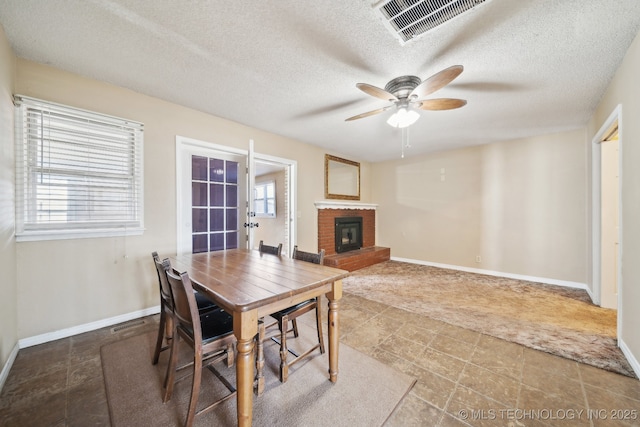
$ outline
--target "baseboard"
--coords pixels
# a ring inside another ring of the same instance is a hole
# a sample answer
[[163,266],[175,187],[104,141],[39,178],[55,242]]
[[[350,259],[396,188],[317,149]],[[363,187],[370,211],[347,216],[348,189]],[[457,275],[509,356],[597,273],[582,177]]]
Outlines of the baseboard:
[[8,359],[0,373],[0,393],[1,393],[10,371],[19,351],[19,343],[16,343],[14,347],[10,353]]
[[618,346],[622,351],[637,377],[640,378],[640,363],[636,357],[633,354],[626,344],[622,339],[618,339]]
[[403,258],[395,257],[391,257],[391,260],[410,263],[430,266],[467,272],[493,276],[540,283],[568,287],[582,289],[588,292],[589,296],[593,300],[590,290],[586,284],[577,282],[568,281],[546,278],[530,276],[509,273],[480,269],[447,264],[435,263],[426,261]]
[[68,337],[114,325],[142,317],[159,313],[160,305],[153,307],[117,316],[61,330],[43,334],[19,340],[18,344],[20,349]]

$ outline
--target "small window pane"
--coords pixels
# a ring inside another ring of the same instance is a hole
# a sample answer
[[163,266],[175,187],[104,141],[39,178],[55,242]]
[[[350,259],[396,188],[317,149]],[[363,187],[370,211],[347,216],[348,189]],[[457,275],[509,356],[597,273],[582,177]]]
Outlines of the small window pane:
[[208,184],[204,183],[192,182],[192,206],[207,206],[207,190]]
[[210,161],[210,180],[213,182],[223,182],[224,172],[224,161],[219,159],[215,159],[211,158]]
[[226,187],[227,193],[227,197],[226,206],[229,207],[237,207],[238,205],[238,190],[237,186],[233,185],[229,185],[227,186]]
[[223,250],[224,248],[224,234],[222,233],[215,233],[210,235],[210,251],[216,251]]
[[210,187],[211,206],[220,206],[220,207],[224,206],[224,184],[211,184]]
[[193,232],[207,232],[207,209],[201,208],[192,208],[192,226]]
[[207,252],[208,250],[208,235],[204,234],[200,234],[198,235],[193,235],[192,242],[193,240],[193,253]]
[[233,208],[231,209],[226,209],[226,217],[227,223],[226,230],[236,230],[238,227],[238,209]]
[[211,227],[210,231],[224,231],[224,209],[210,209],[211,221]]
[[205,157],[196,156],[192,156],[192,180],[207,181],[207,165],[208,159]]
[[238,162],[228,161],[226,161],[226,182],[229,183],[238,183]]
[[228,249],[234,249],[238,248],[238,233],[236,232],[230,232],[226,233],[226,242],[227,240],[226,247]]

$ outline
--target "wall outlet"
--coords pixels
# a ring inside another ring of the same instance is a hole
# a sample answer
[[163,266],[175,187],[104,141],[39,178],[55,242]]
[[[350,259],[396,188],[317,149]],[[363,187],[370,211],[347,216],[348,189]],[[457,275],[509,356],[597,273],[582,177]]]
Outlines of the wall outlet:
[[481,263],[482,261],[481,257],[482,256],[478,255],[476,257],[476,263]]

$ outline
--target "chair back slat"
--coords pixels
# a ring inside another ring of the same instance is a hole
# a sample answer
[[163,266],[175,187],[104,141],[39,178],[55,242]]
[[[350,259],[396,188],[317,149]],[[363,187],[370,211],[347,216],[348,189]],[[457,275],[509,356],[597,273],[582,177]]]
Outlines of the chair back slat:
[[265,245],[262,240],[261,240],[259,244],[259,252],[262,253],[266,253],[280,256],[281,255],[282,247],[282,243],[280,243],[276,246]]
[[169,305],[169,307],[173,307],[173,300],[172,291],[170,286],[167,280],[167,272],[171,270],[171,266],[170,262],[168,258],[160,261],[156,253],[154,257],[154,262],[158,276],[158,281],[159,279],[161,297],[162,297],[165,303]]
[[321,248],[320,252],[316,253],[307,252],[298,250],[296,245],[294,248],[292,258],[295,259],[313,263],[322,265],[325,254],[325,250]]
[[180,324],[191,330],[194,336],[194,340],[198,341],[202,339],[200,321],[195,297],[190,279],[186,272],[179,274],[174,271],[167,271],[167,278],[170,285],[174,301],[174,312]]

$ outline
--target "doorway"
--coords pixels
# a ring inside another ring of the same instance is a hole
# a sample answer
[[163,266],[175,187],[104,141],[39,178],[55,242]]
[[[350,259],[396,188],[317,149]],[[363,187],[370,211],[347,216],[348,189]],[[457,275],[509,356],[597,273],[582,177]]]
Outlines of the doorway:
[[254,179],[253,191],[249,194],[253,195],[253,204],[254,222],[260,225],[252,230],[252,247],[256,250],[261,239],[265,244],[274,245],[283,244],[282,255],[291,256],[295,242],[296,219],[294,213],[296,211],[295,202],[296,162],[291,160],[271,156],[261,155],[256,153],[254,157]]
[[619,155],[619,136],[617,122],[614,127],[600,143],[601,157],[601,240],[600,244],[601,260],[601,307],[618,309],[618,290],[619,226],[618,222],[619,214],[619,169],[618,165]]
[[[263,234],[270,233],[268,239],[276,238],[283,243],[283,253],[290,254],[295,240],[295,197],[296,161],[253,153],[253,141],[249,145],[249,150],[244,150],[178,136],[176,142],[177,253],[195,253],[237,248],[253,248],[259,241],[258,231]],[[275,209],[265,209],[263,203],[260,213],[256,212],[256,173],[258,174],[257,183],[272,178],[274,192],[258,200],[267,204],[273,200]],[[273,213],[273,219],[279,220],[270,222],[269,212]]]
[[[621,145],[621,106],[619,105],[613,112],[602,126],[592,141],[592,198],[593,202],[592,211],[593,224],[592,231],[592,274],[594,303],[606,308],[618,309],[621,296],[620,292],[621,268],[621,230],[622,226],[620,204],[621,197],[620,188],[620,168],[622,156]],[[618,320],[622,316],[618,311]],[[618,321],[618,333],[620,326],[620,321]]]

